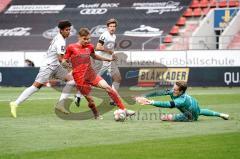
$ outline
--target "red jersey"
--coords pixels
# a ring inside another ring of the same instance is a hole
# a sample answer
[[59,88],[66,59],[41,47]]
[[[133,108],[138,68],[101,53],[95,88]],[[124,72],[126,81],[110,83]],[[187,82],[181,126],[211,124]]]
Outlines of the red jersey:
[[91,73],[88,71],[93,71],[91,64],[91,62],[90,55],[94,53],[94,48],[93,44],[89,44],[83,47],[80,43],[69,44],[66,50],[66,54],[65,54],[64,58],[71,61],[73,69],[73,73],[75,74],[76,73],[80,74],[84,76],[87,73]]

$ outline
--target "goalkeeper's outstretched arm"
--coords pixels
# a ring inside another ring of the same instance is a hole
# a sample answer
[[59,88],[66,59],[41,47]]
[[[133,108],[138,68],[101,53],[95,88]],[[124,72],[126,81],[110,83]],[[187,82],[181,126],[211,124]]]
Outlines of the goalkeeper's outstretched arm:
[[160,96],[171,95],[172,94],[172,90],[167,89],[165,90],[157,90],[153,92],[148,93],[143,95],[145,97],[151,97]]
[[174,108],[175,106],[175,102],[173,101],[158,101],[150,100],[144,97],[136,97],[136,101],[142,105],[152,105],[157,107],[168,108]]

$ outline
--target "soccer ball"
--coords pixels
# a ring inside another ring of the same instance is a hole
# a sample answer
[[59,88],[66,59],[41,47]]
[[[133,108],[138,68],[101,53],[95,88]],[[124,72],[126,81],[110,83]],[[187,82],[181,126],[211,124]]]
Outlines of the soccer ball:
[[124,110],[120,109],[116,110],[114,112],[114,120],[116,121],[120,121],[121,122],[125,121],[126,117],[126,112]]

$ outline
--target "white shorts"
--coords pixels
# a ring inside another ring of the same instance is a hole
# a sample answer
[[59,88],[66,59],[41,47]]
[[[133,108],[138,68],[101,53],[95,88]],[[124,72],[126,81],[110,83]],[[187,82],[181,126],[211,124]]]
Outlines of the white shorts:
[[94,67],[93,67],[97,74],[101,76],[107,71],[112,75],[110,76],[116,75],[114,74],[119,74],[120,76],[120,72],[116,63],[117,62],[111,61],[113,62],[102,61],[96,60],[92,63],[94,63]]
[[59,66],[48,66],[40,67],[39,73],[38,74],[35,80],[37,82],[43,84],[49,81],[50,78],[60,79],[61,80],[65,80],[66,75],[67,77],[68,71],[61,66],[63,65],[57,65]]

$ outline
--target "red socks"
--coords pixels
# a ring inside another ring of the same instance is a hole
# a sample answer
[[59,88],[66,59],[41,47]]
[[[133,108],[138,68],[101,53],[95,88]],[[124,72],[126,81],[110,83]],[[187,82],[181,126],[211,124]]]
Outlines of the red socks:
[[107,92],[108,94],[111,98],[116,104],[119,108],[120,109],[124,110],[125,108],[125,107],[117,94],[112,88],[110,91],[111,92]]

